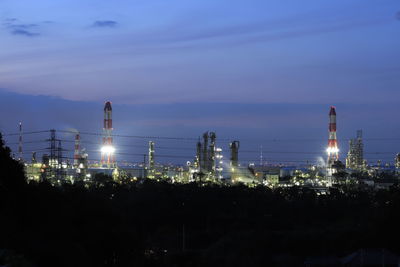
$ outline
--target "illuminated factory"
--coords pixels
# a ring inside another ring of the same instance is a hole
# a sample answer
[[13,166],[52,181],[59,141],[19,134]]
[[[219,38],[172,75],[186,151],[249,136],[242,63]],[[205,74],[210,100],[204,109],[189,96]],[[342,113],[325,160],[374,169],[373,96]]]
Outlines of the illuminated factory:
[[364,146],[363,145],[362,134],[362,130],[358,130],[357,133],[357,137],[353,139],[350,139],[349,144],[349,149],[348,154],[346,160],[346,167],[350,169],[361,170],[365,169],[366,165],[366,163],[364,160],[364,155],[363,150]]
[[[169,164],[162,164],[157,161],[158,157],[170,157],[172,156],[157,154],[155,141],[148,139],[146,146],[149,150],[142,154],[129,154],[133,155],[143,155],[143,162],[130,163],[123,160],[116,161],[116,157],[120,152],[114,142],[113,111],[111,102],[106,101],[103,109],[102,134],[73,131],[57,131],[63,133],[73,134],[73,140],[62,140],[57,138],[55,130],[43,131],[51,133],[46,142],[48,146],[38,161],[36,152],[32,153],[31,163],[24,162],[26,173],[29,180],[41,181],[46,180],[55,185],[66,183],[82,183],[88,185],[96,183],[96,177],[111,177],[114,182],[131,182],[146,178],[158,181],[162,180],[180,183],[194,182],[205,183],[214,183],[230,185],[243,183],[251,186],[264,185],[270,187],[308,186],[316,188],[332,186],[336,183],[347,182],[355,177],[357,173],[362,173],[371,179],[383,172],[393,172],[400,173],[400,154],[396,155],[394,165],[390,166],[386,165],[369,166],[364,158],[364,147],[361,130],[357,131],[357,137],[349,140],[349,148],[345,164],[340,162],[337,135],[337,116],[335,107],[331,106],[329,111],[328,144],[326,149],[327,159],[323,164],[297,166],[278,164],[265,164],[261,159],[259,166],[251,162],[240,161],[239,151],[241,143],[237,141],[230,141],[224,159],[224,152],[221,147],[217,145],[217,134],[212,131],[205,132],[194,145],[193,150],[194,159],[183,165]],[[98,141],[87,143],[97,146],[94,151],[87,150],[82,146],[81,134],[91,134],[98,137]],[[23,124],[19,123],[18,141],[16,160],[23,161],[23,152]],[[73,150],[69,150],[62,147],[62,142],[73,142]],[[98,158],[89,158],[89,152],[99,153]],[[73,158],[68,158],[66,151],[73,151]],[[172,157],[180,157],[173,154]]]
[[336,161],[340,160],[338,155],[339,151],[337,142],[336,127],[336,112],[335,107],[332,106],[330,109],[329,116],[329,136],[327,152],[328,156],[327,160],[327,164],[330,168]]

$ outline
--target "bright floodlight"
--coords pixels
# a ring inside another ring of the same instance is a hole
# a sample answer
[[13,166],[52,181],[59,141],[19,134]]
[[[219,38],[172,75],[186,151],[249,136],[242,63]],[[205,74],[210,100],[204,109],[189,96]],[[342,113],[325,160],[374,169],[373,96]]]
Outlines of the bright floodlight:
[[115,148],[112,146],[104,146],[101,148],[101,152],[105,154],[113,154],[115,152]]
[[326,151],[328,152],[326,153],[338,153],[339,151],[339,149],[334,147],[328,147]]

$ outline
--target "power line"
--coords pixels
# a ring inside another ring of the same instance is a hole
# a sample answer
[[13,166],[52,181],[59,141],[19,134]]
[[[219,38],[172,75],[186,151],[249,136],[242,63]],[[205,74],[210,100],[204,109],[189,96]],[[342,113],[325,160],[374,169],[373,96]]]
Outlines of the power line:
[[[263,153],[268,154],[293,154],[308,155],[306,154],[313,155],[322,155],[325,153],[321,152],[312,152],[290,151],[262,151]],[[191,151],[195,151],[195,148],[191,148],[169,147],[156,147],[156,149],[178,150]],[[396,152],[366,152],[363,154],[368,155],[395,155],[398,153]],[[119,145],[117,146],[121,148],[126,147],[148,148],[147,146],[131,145],[123,144],[125,145]],[[32,144],[48,142],[48,140],[36,140],[34,141],[27,141],[23,143],[25,144]],[[253,150],[241,150],[240,153],[258,153],[261,151]],[[75,141],[69,140],[67,140],[59,139],[63,142],[68,142],[72,143]],[[88,142],[88,145],[89,144],[99,145],[101,143],[92,142]],[[13,142],[15,143],[8,143],[5,145],[15,145],[19,143],[17,142]],[[85,151],[92,152],[99,152],[101,151],[87,150]],[[72,151],[74,150],[68,149],[63,149],[63,151]],[[118,153],[120,154],[124,154],[129,155],[126,153]],[[81,142],[85,144],[86,142]],[[144,155],[142,154],[137,154],[140,155]],[[187,157],[191,157],[193,156],[189,156]]]
[[[311,139],[307,138],[301,139],[302,138],[296,139],[280,139],[276,138],[266,139],[255,139],[239,138],[243,141],[260,142],[315,142],[313,141],[323,142],[327,140],[320,138]],[[150,139],[154,139],[177,140],[198,141],[198,138],[188,137],[177,137],[155,136],[151,136],[129,135],[124,135],[114,134],[110,136],[117,137],[129,138]],[[400,141],[400,138],[394,137],[374,137],[370,138],[363,138],[363,141]],[[82,135],[103,136],[103,133],[89,132],[84,132],[65,130],[55,130],[61,133],[67,133],[76,134],[78,133]],[[40,131],[36,131],[24,132],[23,135],[30,134],[34,134],[50,132],[50,130],[42,130]],[[16,136],[21,133],[4,133],[3,136]],[[354,138],[342,138],[338,139],[346,142]],[[218,138],[219,141],[227,141],[232,140],[225,138]]]
[[[36,140],[34,141],[24,141],[23,144],[31,144],[40,143],[47,142],[47,140]],[[18,145],[19,143],[20,142],[16,142],[8,143],[7,141],[6,145]]]
[[[182,137],[173,137],[153,136],[148,136],[128,135],[123,135],[113,134],[110,136],[115,137],[131,138],[148,139],[157,139],[176,140],[185,140],[194,141],[198,140],[198,138]],[[84,135],[103,136],[103,133],[85,132],[79,132],[79,134]],[[76,134],[77,132],[72,131],[58,130],[58,132],[65,133],[72,133]]]
[[[50,132],[50,130],[45,130],[41,131],[37,131],[25,132],[23,133],[24,135],[29,134],[36,134],[41,133]],[[20,135],[20,133],[10,133],[6,134],[1,134],[4,136],[13,136]]]

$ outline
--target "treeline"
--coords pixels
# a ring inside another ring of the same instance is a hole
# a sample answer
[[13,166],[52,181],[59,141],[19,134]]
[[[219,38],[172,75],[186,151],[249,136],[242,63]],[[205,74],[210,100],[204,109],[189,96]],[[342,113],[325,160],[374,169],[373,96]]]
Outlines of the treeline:
[[328,195],[318,195],[311,189],[296,187],[272,190],[264,187],[249,188],[245,186],[222,187],[202,184],[175,184],[145,180],[125,185],[120,185],[113,183],[87,188],[77,185],[65,185],[61,187],[54,187],[47,183],[24,183],[23,174],[15,163],[3,164],[9,157],[2,147],[0,162],[2,169],[0,183],[0,265],[19,266],[86,266],[290,266],[302,266],[305,259],[310,256],[333,255],[343,256],[360,248],[386,248],[396,253],[400,252],[398,227],[400,220],[398,213],[400,209],[400,190],[396,186],[387,191],[369,192],[348,189],[344,190],[332,189]]

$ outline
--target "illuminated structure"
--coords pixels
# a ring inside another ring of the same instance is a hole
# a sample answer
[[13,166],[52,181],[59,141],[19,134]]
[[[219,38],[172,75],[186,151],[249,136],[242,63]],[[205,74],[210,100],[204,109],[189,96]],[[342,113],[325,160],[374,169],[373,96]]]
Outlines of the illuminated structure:
[[231,180],[232,182],[236,182],[239,165],[238,160],[238,152],[240,144],[239,141],[234,141],[230,143],[231,155],[230,159],[231,175]]
[[216,149],[215,147],[215,176],[216,178],[221,179],[223,178],[222,171],[223,173],[223,161],[222,148],[217,147]]
[[75,136],[75,140],[74,153],[74,167],[78,167],[79,166],[80,154],[80,136],[78,132]]
[[400,169],[400,153],[398,153],[395,158],[395,166],[396,168]]
[[338,146],[337,143],[336,128],[337,130],[336,123],[336,114],[335,107],[331,106],[329,114],[329,136],[327,152],[328,156],[327,161],[327,166],[330,167],[332,166],[334,162],[339,160],[338,152],[339,152]]
[[106,167],[111,168],[115,167],[115,154],[114,156],[115,149],[113,145],[112,130],[113,132],[112,121],[112,111],[111,102],[107,102],[105,103],[104,112],[104,116],[103,137],[103,145],[101,149],[101,164]]
[[205,175],[207,179],[213,179],[218,178],[222,176],[222,149],[216,147],[216,134],[213,132],[205,132],[203,135],[203,144],[199,140],[196,146],[196,156],[194,164],[196,168],[198,173],[201,173],[201,175]]
[[208,161],[208,171],[212,174],[210,175],[214,176],[216,172],[216,135],[214,132],[210,132],[209,138],[210,138],[209,156]]
[[155,174],[154,176],[155,170],[155,154],[154,143],[153,141],[149,141],[149,156],[148,167],[149,171],[148,174],[148,178],[155,178]]
[[200,172],[202,165],[202,145],[200,141],[200,137],[199,140],[196,145],[196,152],[195,165],[194,163],[196,170],[197,168]]
[[346,167],[352,169],[359,170],[363,169],[364,165],[363,148],[362,134],[362,130],[358,130],[357,133],[357,138],[353,139],[350,139],[349,144],[349,149],[348,154],[346,160]]
[[206,173],[208,172],[208,139],[209,135],[207,131],[206,133],[203,134],[203,154],[202,159],[200,164],[201,168],[201,172]]

